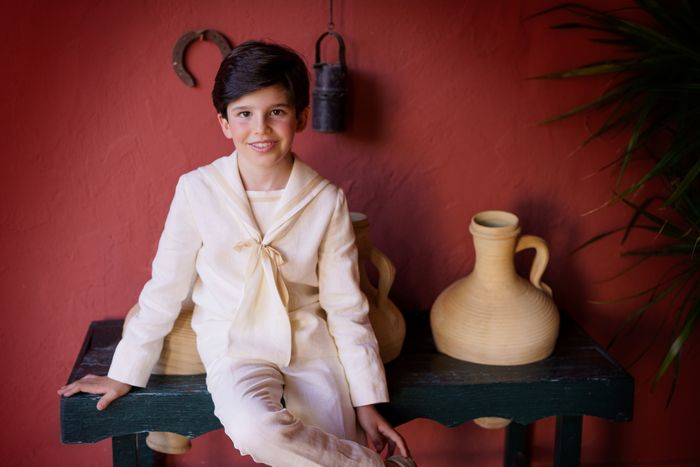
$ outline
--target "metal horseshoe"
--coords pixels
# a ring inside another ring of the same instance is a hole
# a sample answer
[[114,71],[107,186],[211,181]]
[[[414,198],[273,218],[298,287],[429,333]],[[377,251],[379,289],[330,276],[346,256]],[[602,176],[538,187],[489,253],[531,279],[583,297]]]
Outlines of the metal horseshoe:
[[179,78],[189,87],[194,87],[196,82],[193,76],[186,68],[184,62],[185,53],[190,44],[196,40],[207,40],[214,43],[219,49],[223,57],[227,56],[231,50],[231,46],[229,41],[221,32],[210,29],[190,31],[179,38],[174,47],[172,56],[174,69]]

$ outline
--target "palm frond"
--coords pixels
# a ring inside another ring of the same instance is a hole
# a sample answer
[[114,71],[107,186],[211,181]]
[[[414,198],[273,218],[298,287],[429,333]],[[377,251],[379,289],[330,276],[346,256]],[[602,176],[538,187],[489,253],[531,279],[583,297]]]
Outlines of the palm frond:
[[[646,232],[655,234],[650,245],[620,250],[621,255],[637,259],[624,273],[646,261],[662,257],[675,259],[671,270],[659,271],[655,285],[639,292],[605,302],[612,303],[648,296],[646,302],[631,313],[610,342],[616,342],[621,331],[633,329],[646,313],[653,309],[664,313],[663,323],[674,317],[668,348],[659,366],[653,386],[672,368],[669,402],[674,393],[683,349],[696,328],[700,307],[700,51],[700,4],[686,0],[633,0],[633,7],[605,11],[575,2],[567,2],[533,14],[531,18],[554,13],[568,14],[569,18],[550,27],[561,32],[581,32],[591,35],[590,42],[610,47],[618,56],[585,64],[572,69],[542,74],[532,79],[584,79],[593,76],[611,76],[611,84],[600,96],[547,119],[542,123],[551,123],[585,114],[602,113],[605,117],[582,143],[581,148],[604,135],[623,130],[628,134],[626,145],[600,169],[614,168],[616,173],[611,202],[622,202],[633,211],[625,226],[611,229],[594,236],[576,248],[574,254],[595,243],[621,233],[621,245],[626,245],[634,234]],[[655,180],[664,182],[661,192],[637,204],[630,199],[644,187]],[[647,160],[648,168],[630,181],[631,164]],[[639,358],[651,347],[648,343]]]
[[683,327],[674,340],[660,365],[654,381],[654,385],[658,384],[658,382],[673,362],[680,358],[680,354],[684,344],[695,329],[700,313],[700,301],[696,301],[686,317]]

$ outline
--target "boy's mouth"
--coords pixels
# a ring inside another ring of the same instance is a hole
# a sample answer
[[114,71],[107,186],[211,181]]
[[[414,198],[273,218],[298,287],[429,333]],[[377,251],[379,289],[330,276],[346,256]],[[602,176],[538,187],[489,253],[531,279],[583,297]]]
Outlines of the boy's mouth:
[[257,152],[266,152],[270,150],[275,145],[275,141],[269,140],[265,140],[267,141],[261,141],[249,143],[250,147]]

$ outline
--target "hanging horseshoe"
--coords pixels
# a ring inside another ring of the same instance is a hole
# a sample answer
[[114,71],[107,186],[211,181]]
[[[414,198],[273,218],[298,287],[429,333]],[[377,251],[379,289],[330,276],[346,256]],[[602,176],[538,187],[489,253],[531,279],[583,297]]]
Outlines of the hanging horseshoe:
[[190,44],[196,40],[207,40],[214,43],[219,49],[224,58],[231,50],[231,46],[229,40],[220,32],[209,28],[204,30],[190,31],[181,36],[176,43],[174,48],[172,57],[174,70],[180,79],[189,87],[194,87],[196,82],[193,76],[186,68],[184,62],[184,56],[186,51]]

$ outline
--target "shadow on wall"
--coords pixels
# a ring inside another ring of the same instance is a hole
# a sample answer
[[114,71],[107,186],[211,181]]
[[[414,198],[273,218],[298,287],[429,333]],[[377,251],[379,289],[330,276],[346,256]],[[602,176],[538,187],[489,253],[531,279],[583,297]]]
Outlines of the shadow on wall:
[[[392,298],[401,310],[429,310],[438,294],[449,284],[445,284],[438,290],[429,286],[431,278],[444,276],[446,267],[452,270],[463,270],[464,261],[471,258],[466,249],[466,241],[454,248],[443,247],[440,239],[450,236],[453,226],[444,224],[445,214],[437,195],[433,190],[433,184],[426,173],[417,174],[406,173],[398,175],[405,179],[400,184],[400,198],[403,202],[399,209],[387,210],[383,213],[382,220],[386,229],[382,244],[387,245],[385,253],[391,258],[397,268],[397,280],[392,292]],[[396,185],[392,185],[392,191],[386,194],[387,198],[398,197]],[[416,263],[421,265],[419,274],[415,273]],[[447,264],[456,261],[460,264]]]
[[348,100],[347,105],[346,121],[348,126],[347,131],[352,134],[353,139],[366,143],[371,143],[380,141],[384,132],[384,120],[380,89],[377,80],[369,73],[358,70],[350,70],[348,77],[348,91],[350,96],[356,96]]
[[[552,287],[554,300],[559,310],[571,316],[585,329],[587,319],[581,312],[590,296],[591,288],[581,272],[576,266],[577,262],[570,259],[572,253],[580,244],[581,231],[575,219],[556,203],[544,197],[525,197],[520,200],[515,208],[521,224],[522,234],[535,235],[543,238],[548,243],[550,254],[549,262],[543,278],[544,282]],[[595,448],[597,452],[614,453],[623,437],[622,432],[609,422],[598,422],[596,428]],[[516,255],[516,268],[522,277],[528,278],[534,255],[534,250],[527,250]],[[543,437],[550,440],[554,435],[554,416],[537,421],[535,431],[547,433]],[[537,459],[552,459],[554,454],[552,446],[535,444],[533,448],[533,457]],[[595,422],[592,417],[584,417],[584,426]],[[586,440],[584,435],[582,448],[586,449]],[[584,427],[584,433],[590,432]],[[606,343],[600,343],[605,347]]]
[[[444,213],[440,213],[440,203],[432,188],[435,181],[421,159],[414,153],[411,144],[404,139],[399,147],[389,147],[385,146],[389,129],[386,103],[388,90],[381,86],[381,80],[370,72],[350,69],[348,75],[347,130],[338,136],[338,148],[346,142],[353,147],[359,147],[359,156],[340,157],[336,163],[336,174],[341,173],[344,180],[340,185],[349,197],[350,210],[366,213],[370,224],[369,237],[371,244],[386,254],[396,268],[396,279],[390,291],[390,299],[402,310],[428,309],[438,291],[427,290],[423,283],[410,283],[416,264],[422,264],[420,277],[434,277],[441,267],[434,240],[440,233],[424,226],[436,225],[448,229],[444,225]],[[371,266],[368,270],[370,280],[376,285],[376,273]],[[406,161],[420,161],[418,167]],[[415,230],[404,226],[419,226]],[[396,157],[398,150],[401,155]]]
[[[580,322],[580,309],[590,295],[590,287],[584,279],[582,274],[575,266],[576,262],[570,260],[571,253],[579,246],[580,231],[578,225],[568,212],[550,199],[541,197],[522,197],[517,203],[515,212],[519,217],[522,230],[522,234],[541,236],[549,246],[550,258],[542,280],[552,288],[554,298],[558,307],[576,318]],[[516,255],[516,267],[521,277],[528,278],[534,255],[534,250],[527,250]]]
[[[365,167],[351,169],[362,171],[361,175],[341,185],[350,199],[351,210],[366,213],[370,224],[369,233],[370,243],[385,254],[396,268],[395,281],[390,290],[390,298],[402,311],[428,310],[438,292],[428,289],[422,279],[436,276],[444,266],[441,262],[440,255],[446,253],[436,245],[435,238],[441,238],[441,233],[425,226],[438,225],[444,215],[432,207],[437,205],[437,199],[425,174],[413,172],[409,167],[401,167],[399,171],[385,165],[372,163],[371,159]],[[376,285],[376,271],[370,266],[367,270],[371,282]],[[415,264],[421,264],[420,275],[414,274]],[[417,226],[408,229],[404,226]]]

